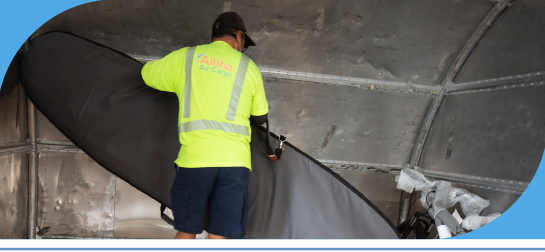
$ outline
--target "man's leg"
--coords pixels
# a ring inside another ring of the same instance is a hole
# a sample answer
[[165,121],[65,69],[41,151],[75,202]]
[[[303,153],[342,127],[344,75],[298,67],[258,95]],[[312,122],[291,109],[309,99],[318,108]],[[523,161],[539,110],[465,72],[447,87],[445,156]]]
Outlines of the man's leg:
[[212,234],[209,233],[208,237],[210,238],[208,239],[227,239],[227,237],[223,236],[216,235]]
[[[185,233],[181,231],[178,231],[178,233],[176,233],[176,240],[195,240],[196,234],[191,234]],[[213,240],[223,240],[227,239],[227,237],[219,235],[209,234],[208,235],[208,239]]]
[[196,238],[196,234],[192,234],[186,233],[179,231],[178,231],[176,235],[175,239],[194,239]]
[[213,188],[215,178],[218,169],[210,168],[179,168],[177,175],[171,189],[171,193],[172,210],[174,217],[174,227],[178,232],[175,237],[177,239],[195,239],[196,234],[203,232],[205,218],[206,208],[209,196]]
[[220,170],[218,179],[210,197],[210,210],[208,218],[208,226],[207,230],[211,239],[221,236],[225,236],[229,238],[240,239],[245,236],[245,229],[248,211],[247,196],[249,174],[250,170],[244,167],[222,167]]

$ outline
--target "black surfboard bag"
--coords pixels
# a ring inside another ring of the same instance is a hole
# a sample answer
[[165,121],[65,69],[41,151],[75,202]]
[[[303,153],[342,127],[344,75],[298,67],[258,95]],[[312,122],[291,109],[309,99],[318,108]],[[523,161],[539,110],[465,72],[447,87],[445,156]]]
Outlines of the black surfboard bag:
[[[170,206],[170,188],[176,175],[173,163],[180,148],[177,131],[178,99],[174,93],[163,92],[150,88],[143,82],[140,72],[143,65],[136,60],[120,52],[77,36],[62,32],[50,32],[33,39],[21,65],[21,79],[29,97],[41,112],[64,134],[104,168],[164,205]],[[287,142],[283,145],[284,151],[279,162],[269,159],[265,146],[265,129],[252,125],[252,167],[249,186],[249,208],[246,238],[382,238],[400,238],[394,226],[369,200],[334,172]],[[271,145],[278,146],[278,137],[272,134]]]

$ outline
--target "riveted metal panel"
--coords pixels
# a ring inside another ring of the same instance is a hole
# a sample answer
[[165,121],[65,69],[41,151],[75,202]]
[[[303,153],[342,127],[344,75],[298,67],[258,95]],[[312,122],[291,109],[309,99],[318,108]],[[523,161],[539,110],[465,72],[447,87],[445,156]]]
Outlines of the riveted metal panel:
[[16,145],[22,145],[27,143],[28,136],[26,94],[23,85],[19,84],[10,90],[2,89],[0,93],[0,148]]
[[83,153],[75,153],[40,151],[39,155],[38,180],[38,226],[51,228],[46,235],[55,235],[109,237],[113,237],[114,208],[116,177]]
[[27,223],[28,219],[27,215],[28,199],[28,152],[8,155],[0,155],[0,221],[1,225],[0,232],[0,239],[23,239],[28,237]]
[[[118,178],[116,184],[115,212],[114,237],[119,238],[163,239],[173,239],[177,232],[173,227],[160,218],[160,203],[134,188],[126,182]],[[167,208],[165,213],[173,218],[170,209]]]
[[63,142],[67,143],[71,141],[55,127],[49,120],[45,115],[38,110],[36,117],[37,138],[41,141],[50,141]]
[[530,182],[538,167],[545,148],[545,96],[545,87],[539,86],[486,92],[468,93],[452,95],[444,100],[435,120],[426,143],[420,166],[425,170],[430,170],[469,175],[526,182]]
[[394,225],[398,226],[399,216],[399,211],[401,203],[401,195],[402,191],[396,189],[397,182],[395,180],[396,175],[376,172],[339,171],[335,170],[339,175],[353,186],[372,202]]
[[[268,9],[272,11],[263,12],[242,8],[247,13],[253,13],[249,18],[262,21],[257,28],[257,43],[263,47],[250,51],[249,56],[262,66],[300,71],[379,79],[392,80],[422,84],[438,84],[441,75],[453,59],[458,47],[472,31],[473,26],[479,22],[491,7],[490,3],[474,1],[413,1],[409,2],[391,1],[370,2],[354,1],[324,1],[312,4],[305,2],[283,2],[269,1],[257,6],[259,10]],[[454,17],[464,15],[464,19]]]
[[407,94],[394,92],[376,91],[346,87],[337,87],[320,84],[275,80],[265,80],[265,86],[270,108],[269,114],[271,131],[288,136],[288,141],[317,159],[376,163],[402,165],[406,163],[413,148],[414,140],[427,107],[432,99],[428,96],[415,94]]
[[518,0],[513,2],[512,6],[506,9],[498,18],[479,42],[462,67],[454,82],[460,83],[523,74],[543,71],[545,67],[545,34],[543,30],[545,26],[545,19],[542,17],[545,12],[545,2],[540,0]]
[[248,49],[247,55],[261,67],[316,73],[399,81],[427,85],[438,84],[457,52],[474,28],[492,7],[493,3],[486,1],[421,0],[411,1],[398,1],[394,0],[378,1],[323,0],[318,2],[269,0],[228,2],[216,0],[203,2],[134,0],[112,0],[91,3],[76,7],[59,15],[44,25],[37,34],[50,30],[61,30],[70,31],[128,53],[161,57],[176,49],[210,42],[211,28],[215,18],[223,11],[230,10],[238,12],[244,18],[247,30],[258,46]]

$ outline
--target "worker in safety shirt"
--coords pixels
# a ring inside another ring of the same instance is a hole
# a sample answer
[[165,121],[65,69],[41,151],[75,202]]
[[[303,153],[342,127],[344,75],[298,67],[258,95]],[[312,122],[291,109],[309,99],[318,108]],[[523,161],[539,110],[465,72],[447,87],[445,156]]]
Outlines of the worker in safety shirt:
[[179,103],[178,129],[181,148],[175,161],[177,174],[170,193],[177,239],[194,239],[196,235],[203,231],[207,204],[209,205],[208,228],[209,238],[244,238],[248,212],[248,181],[251,168],[251,158],[250,147],[251,135],[250,120],[258,124],[263,124],[267,118],[268,107],[261,75],[255,63],[242,53],[247,47],[256,45],[248,35],[242,18],[236,12],[225,12],[220,15],[213,24],[212,35],[212,43],[191,47],[186,47],[173,52],[162,59],[147,63],[143,68],[141,74],[146,84],[158,90],[177,93]]

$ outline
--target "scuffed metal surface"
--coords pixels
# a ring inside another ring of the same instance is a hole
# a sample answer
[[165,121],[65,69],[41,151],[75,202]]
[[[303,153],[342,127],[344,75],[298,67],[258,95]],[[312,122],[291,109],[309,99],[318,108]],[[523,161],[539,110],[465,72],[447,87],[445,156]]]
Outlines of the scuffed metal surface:
[[413,148],[414,139],[419,128],[424,113],[432,98],[422,95],[375,91],[345,87],[336,87],[311,83],[304,83],[274,80],[264,82],[270,108],[271,131],[288,136],[288,141],[315,158],[359,162],[366,162],[398,165],[402,165],[406,163]]
[[47,118],[43,113],[38,110],[37,113],[36,117],[37,125],[37,138],[41,141],[51,141],[66,142],[70,142],[70,140],[55,127]]
[[[470,1],[432,0],[400,1],[390,0],[369,2],[328,0],[310,4],[304,1],[246,1],[233,2],[229,9],[240,13],[244,19],[249,32],[258,46],[246,52],[260,67],[384,80],[389,80],[427,85],[438,84],[458,48],[493,5],[488,1]],[[97,41],[127,53],[161,57],[172,51],[184,47],[210,42],[211,26],[214,20],[224,9],[224,1],[191,2],[138,0],[134,1],[111,0],[90,3],[76,7],[59,15],[45,24],[36,34],[51,30],[66,30]]]
[[28,237],[27,223],[28,191],[28,154],[23,153],[1,156],[0,157],[0,239],[23,239]]
[[[115,212],[114,237],[119,238],[131,238],[154,239],[173,239],[177,231],[163,220],[160,217],[160,203],[134,188],[126,182],[118,178],[116,184]],[[171,210],[167,208],[165,212],[172,218]]]
[[402,192],[396,189],[397,182],[395,180],[396,175],[390,174],[366,172],[342,171],[336,171],[339,175],[353,186],[375,205],[394,225],[398,225],[401,194]]
[[540,86],[484,92],[451,95],[443,103],[438,113],[425,146],[420,166],[424,169],[500,179],[530,182],[539,166],[545,147],[545,95],[545,87]]
[[513,2],[512,6],[507,8],[499,17],[479,42],[460,70],[459,74],[455,78],[454,83],[460,83],[529,73],[543,71],[545,68],[545,48],[545,33],[542,31],[545,26],[545,19],[543,19],[543,13],[545,13],[545,2],[540,0],[518,0]]
[[116,181],[116,177],[99,165],[85,154],[79,153],[45,152],[41,151],[39,155],[38,180],[38,226],[51,228],[47,235],[91,236],[98,237],[113,237],[114,209],[114,204]]
[[479,24],[471,34],[466,42],[460,50],[444,76],[445,76],[441,81],[440,90],[436,96],[426,115],[416,141],[414,150],[411,156],[410,164],[411,168],[418,164],[421,156],[422,149],[425,143],[432,123],[443,100],[452,81],[467,58],[469,54],[477,44],[484,34],[496,19],[508,6],[511,0],[501,0],[494,5],[494,7]]
[[8,90],[8,86],[0,91],[0,146],[1,150],[0,157],[0,239],[23,239],[28,237],[27,221],[28,195],[28,148],[27,103],[25,90],[21,84],[17,84]]
[[[264,47],[249,52],[249,57],[255,58],[259,66],[309,72],[387,80],[394,80],[417,84],[438,84],[441,75],[446,69],[441,66],[453,59],[452,54],[464,40],[473,27],[486,13],[490,7],[489,3],[474,1],[412,1],[408,2],[388,1],[363,2],[359,1],[330,1],[312,4],[301,2],[293,2],[287,6],[272,2],[258,6],[274,10],[267,13],[255,12],[255,17],[261,17],[262,21],[258,34],[258,44]],[[323,30],[314,27],[314,20],[321,20],[321,8],[325,9]],[[290,23],[289,29],[278,25],[278,20]],[[267,18],[276,22],[266,22]],[[463,15],[464,19],[457,18]]]
[[1,90],[2,96],[0,100],[0,148],[5,147],[10,144],[26,142],[28,139],[26,93],[22,85],[20,83],[14,88],[8,91]]

